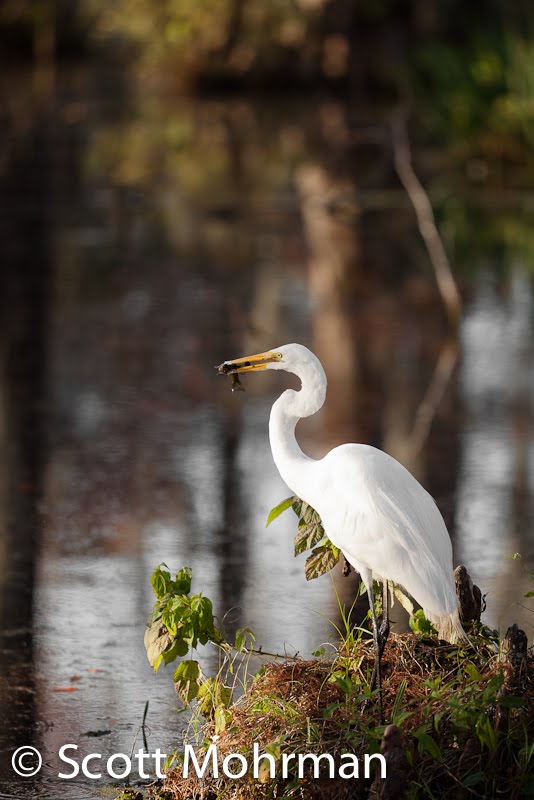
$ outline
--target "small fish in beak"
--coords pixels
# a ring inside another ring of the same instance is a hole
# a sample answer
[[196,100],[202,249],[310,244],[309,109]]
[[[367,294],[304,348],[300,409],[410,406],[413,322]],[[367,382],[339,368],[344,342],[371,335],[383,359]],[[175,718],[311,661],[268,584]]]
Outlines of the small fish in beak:
[[231,383],[231,388],[232,392],[241,391],[245,391],[244,387],[241,382],[237,373],[230,373]]

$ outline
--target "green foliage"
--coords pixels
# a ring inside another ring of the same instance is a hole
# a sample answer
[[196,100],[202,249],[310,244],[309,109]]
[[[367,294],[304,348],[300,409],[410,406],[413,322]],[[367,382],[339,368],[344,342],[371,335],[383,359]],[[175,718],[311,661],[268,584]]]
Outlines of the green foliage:
[[226,685],[219,675],[213,677],[209,677],[200,683],[196,697],[198,704],[198,711],[205,719],[211,721],[214,725],[216,734],[220,733],[228,727],[232,721],[232,714],[229,709],[233,701],[233,692],[231,687]]
[[393,706],[391,714],[391,723],[400,728],[403,722],[410,716],[410,712],[402,711],[402,706],[407,686],[407,680],[403,679],[400,684],[397,693]]
[[268,3],[247,4],[225,0],[161,0],[157,3],[147,0],[138,0],[133,4],[123,0],[115,0],[111,3],[100,0],[81,0],[81,7],[95,41],[121,46],[142,71],[151,69],[174,75],[176,82],[186,83],[200,74],[241,76],[258,67],[264,71],[272,68],[283,53],[292,53],[295,61],[297,45],[304,42],[307,31],[307,14],[295,4],[280,0],[272,0]]
[[427,636],[432,635],[437,635],[437,631],[430,621],[426,618],[422,609],[419,609],[409,616],[409,624],[412,631],[417,635]]
[[312,548],[324,538],[324,531],[320,520],[315,520],[306,524],[305,519],[300,519],[294,545],[295,556],[299,555],[307,550]]
[[[489,678],[482,676],[472,664],[468,664],[463,673],[463,679],[456,682],[455,691],[446,696],[445,702],[455,726],[459,730],[474,733],[482,748],[486,748],[491,754],[495,753],[497,742],[496,733],[488,713],[488,708],[496,705],[498,692],[504,682],[504,675],[500,672]],[[520,699],[508,698],[499,699],[499,703],[505,702],[511,705],[521,704]]]
[[509,36],[507,41],[506,58],[503,73],[505,89],[495,105],[495,112],[497,116],[497,124],[505,131],[520,131],[531,146],[534,142],[534,45],[533,41],[521,37]]
[[[148,660],[156,673],[162,663],[169,664],[177,658],[185,656],[200,644],[204,645],[210,642],[221,646],[224,641],[223,634],[215,625],[211,600],[201,594],[190,595],[192,572],[189,567],[181,568],[173,580],[167,564],[161,564],[154,571],[151,577],[151,582],[156,599],[151,619],[144,638]],[[190,658],[178,665],[174,673],[174,681],[175,689],[186,706],[197,697],[204,682],[198,662]]]
[[434,759],[438,761],[442,760],[441,750],[435,740],[428,732],[428,726],[426,723],[413,731],[413,735],[417,741],[418,749],[419,753],[427,753]]
[[[256,637],[250,628],[241,628],[236,631],[234,645],[227,641],[223,629],[216,626],[211,601],[201,594],[191,594],[192,570],[188,567],[181,568],[173,579],[167,564],[161,564],[152,572],[151,581],[156,600],[145,636],[145,645],[149,661],[157,673],[162,663],[166,664],[186,656],[176,667],[173,676],[175,690],[185,706],[189,707],[196,700],[195,713],[214,722],[217,734],[226,729],[233,719],[228,709],[233,700],[234,688],[226,683],[228,676],[232,675],[234,684],[239,676],[244,675],[243,685],[246,681],[248,661]],[[198,645],[215,644],[219,653],[219,669],[216,676],[203,677],[199,662],[191,655]]]
[[[295,555],[309,549],[319,542],[325,535],[321,519],[318,513],[309,504],[299,499],[295,499],[292,505],[293,510],[299,519],[298,532],[295,541]],[[306,546],[297,547],[298,541],[302,542],[307,541]]]
[[149,660],[156,673],[162,662],[169,663],[178,657],[186,655],[189,649],[195,649],[199,643],[204,645],[209,641],[220,643],[223,635],[215,626],[211,601],[200,594],[189,596],[192,571],[187,567],[181,569],[173,580],[166,564],[162,564],[155,569],[151,579],[152,586],[157,599],[153,610],[151,623],[145,635],[145,644]]
[[[499,666],[494,643],[485,632],[474,630],[469,644],[453,646],[401,634],[392,642],[387,655],[385,706],[387,718],[401,730],[409,769],[408,797],[456,797],[461,785],[478,797],[494,796],[510,779],[499,775],[513,766],[516,797],[534,782],[534,744],[530,730],[532,713],[525,705],[525,698],[502,692],[505,673]],[[363,628],[354,626],[338,595],[342,625],[338,629],[341,641],[327,661],[325,647],[316,652],[323,660],[312,663],[298,659],[292,664],[272,664],[257,675],[236,712],[232,707],[233,691],[222,678],[222,672],[205,679],[196,660],[189,658],[179,663],[173,675],[177,692],[186,705],[196,700],[196,710],[207,722],[200,732],[208,747],[216,735],[222,745],[227,734],[234,752],[243,724],[243,706],[248,706],[250,727],[245,723],[239,750],[248,754],[251,741],[262,740],[262,726],[265,722],[268,739],[263,749],[278,758],[287,746],[294,752],[378,752],[385,727],[376,724],[376,693],[368,688],[373,657]],[[157,599],[155,607],[156,622],[166,630],[166,655],[177,641],[195,641],[195,631],[184,634],[184,619],[170,619],[172,632],[162,622],[164,609],[174,608],[173,599],[181,598],[180,608],[199,614],[197,624],[215,628],[211,607],[200,603],[201,595],[191,595],[191,571],[184,567],[173,579],[166,565],[159,566],[151,579]],[[237,630],[233,647],[218,633],[215,641],[230,672],[235,668],[229,651],[240,657],[249,653],[255,636],[247,627]],[[288,796],[301,784],[271,782],[266,771],[266,796]],[[431,627],[420,611],[413,615],[413,629],[427,637]],[[298,505],[296,511],[305,525],[316,524],[309,507]],[[474,758],[462,766],[461,756],[475,742]],[[498,727],[496,721],[499,710],[505,710],[507,730]]]
[[181,662],[175,670],[173,678],[176,690],[178,694],[186,705],[197,697],[202,680],[200,667],[197,661],[193,660]]
[[313,549],[312,553],[306,560],[304,569],[306,578],[308,581],[321,576],[332,569],[337,563],[339,559],[339,550],[328,541],[327,543],[318,547]]
[[124,788],[113,800],[144,800],[143,794],[135,789],[128,788]]
[[296,499],[297,500],[296,496],[292,496],[287,498],[281,502],[271,510],[269,514],[267,519],[266,526],[267,527],[281,514],[286,510],[292,506]]
[[306,579],[311,580],[321,576],[328,572],[339,562],[340,550],[333,544],[325,533],[320,516],[314,508],[296,496],[292,496],[285,499],[271,510],[268,516],[266,525],[268,526],[287,509],[292,508],[298,519],[298,524],[294,544],[295,557],[312,548],[312,553],[307,559],[304,567]]
[[166,564],[162,564],[155,569],[151,577],[151,582],[156,599],[160,600],[166,595],[171,593],[181,595],[185,595],[190,592],[192,573],[190,567],[184,567],[178,572],[173,582],[171,575]]
[[[78,3],[80,22],[89,39],[107,43],[109,47],[122,52],[141,72],[171,76],[175,83],[190,84],[199,76],[263,80],[274,73],[284,74],[289,83],[323,78],[347,79],[359,86],[359,75],[347,68],[366,39],[370,25],[374,33],[383,30],[377,42],[381,56],[379,70],[371,57],[364,60],[362,68],[380,83],[394,84],[402,96],[415,98],[419,127],[426,124],[434,135],[453,142],[482,132],[511,131],[532,141],[534,115],[531,107],[534,88],[533,45],[527,29],[534,19],[532,10],[526,2],[520,12],[503,14],[498,2],[482,14],[472,15],[459,0],[438,1],[433,5],[431,31],[416,36],[409,14],[402,24],[403,34],[413,42],[402,64],[388,45],[395,8],[393,1],[355,5],[351,0],[338,3],[340,15],[351,15],[351,37],[340,36],[340,49],[347,48],[346,58],[333,61],[327,56],[330,33],[328,2],[289,3],[284,0],[272,0],[268,3],[248,3],[237,0],[138,0],[134,3],[123,0],[82,0]],[[0,22],[21,16],[31,28],[42,16],[46,3],[27,0],[3,0],[7,11],[0,11]]]
[[452,41],[435,42],[432,48],[424,47],[416,50],[410,66],[411,72],[410,78],[420,105],[423,121],[432,130],[432,135],[451,142],[463,136],[474,134],[490,124],[488,114],[505,91],[505,45],[502,37],[493,37],[491,41],[474,36],[468,48],[457,48]]
[[255,641],[255,635],[250,628],[241,628],[236,631],[235,637],[234,648],[239,654],[248,648],[246,647],[251,648]]

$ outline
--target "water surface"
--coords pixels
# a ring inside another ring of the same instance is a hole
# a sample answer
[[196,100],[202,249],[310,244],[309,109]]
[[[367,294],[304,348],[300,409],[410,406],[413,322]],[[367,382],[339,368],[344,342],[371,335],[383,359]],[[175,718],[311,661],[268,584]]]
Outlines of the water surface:
[[[436,498],[452,534],[456,561],[465,563],[487,598],[486,623],[502,628],[517,620],[533,635],[533,609],[523,595],[532,588],[526,571],[533,568],[532,295],[528,248],[490,247],[474,225],[467,242],[458,232],[455,251],[465,305],[459,336],[459,358],[426,435],[414,446],[414,422],[447,339],[447,323],[411,210],[387,164],[388,149],[366,139],[371,113],[354,114],[335,102],[255,104],[246,99],[192,103],[148,95],[126,101],[95,92],[85,78],[69,76],[40,110],[27,101],[25,123],[12,119],[15,147],[1,176],[7,262],[2,277],[1,439],[5,456],[0,475],[2,594],[0,776],[0,789],[15,797],[102,797],[102,782],[58,781],[60,746],[77,743],[80,754],[130,752],[142,745],[141,726],[146,702],[148,748],[173,752],[187,722],[173,689],[170,668],[154,677],[143,650],[144,625],[153,603],[149,577],[157,563],[193,567],[193,588],[210,596],[217,614],[232,626],[249,625],[266,651],[308,654],[331,637],[339,615],[331,578],[305,583],[302,559],[292,557],[293,520],[288,512],[266,531],[267,511],[288,494],[270,458],[267,429],[270,404],[291,379],[279,374],[245,377],[246,392],[233,395],[213,368],[220,360],[292,341],[303,341],[322,358],[330,381],[326,408],[297,429],[303,448],[316,457],[342,441],[364,441],[386,449],[409,467]],[[453,176],[439,175],[439,196],[457,197],[453,215],[445,202],[439,209],[449,235],[460,211],[468,221],[483,192],[461,194]],[[44,768],[35,780],[13,777],[10,755],[20,744],[33,744],[43,752]],[[487,228],[505,227],[511,209],[484,210]],[[339,592],[350,603],[357,584],[335,572]],[[342,132],[361,133],[359,147],[347,147]],[[525,210],[512,211],[527,230],[532,221]],[[215,665],[213,652],[201,655],[206,670]]]

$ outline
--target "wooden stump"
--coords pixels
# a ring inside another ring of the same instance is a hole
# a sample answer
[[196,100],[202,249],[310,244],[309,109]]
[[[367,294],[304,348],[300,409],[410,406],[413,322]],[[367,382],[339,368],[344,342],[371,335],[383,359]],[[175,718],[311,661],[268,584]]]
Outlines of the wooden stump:
[[405,746],[399,729],[395,725],[391,724],[386,727],[381,743],[380,750],[386,761],[386,778],[382,778],[377,774],[371,788],[369,796],[369,800],[403,800],[406,789],[408,773],[408,766],[405,753]]
[[474,584],[464,565],[459,565],[454,571],[456,586],[456,591],[460,606],[460,617],[463,624],[468,625],[473,622],[480,622],[480,618],[482,609],[482,596],[479,587]]

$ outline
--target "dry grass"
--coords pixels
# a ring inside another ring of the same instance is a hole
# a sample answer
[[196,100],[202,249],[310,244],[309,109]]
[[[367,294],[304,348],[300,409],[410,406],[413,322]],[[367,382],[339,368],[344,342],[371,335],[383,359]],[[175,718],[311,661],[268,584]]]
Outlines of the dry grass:
[[[528,753],[520,754],[527,740],[534,752],[534,659],[530,655],[526,669],[508,693],[520,697],[522,703],[508,701],[509,708],[503,712],[496,697],[500,678],[506,680],[507,669],[493,647],[479,640],[477,650],[463,653],[453,646],[404,634],[391,636],[383,658],[383,697],[385,718],[390,721],[394,712],[402,732],[408,784],[407,797],[461,798],[521,797],[529,778],[534,789],[534,753],[528,766]],[[364,703],[367,682],[374,654],[368,642],[358,642],[351,652],[341,650],[333,663],[318,660],[268,664],[252,684],[248,692],[231,709],[232,721],[218,737],[212,722],[206,724],[204,746],[215,740],[220,763],[227,754],[241,752],[251,761],[252,745],[257,741],[260,751],[279,742],[281,753],[330,753],[337,761],[342,753],[351,752],[358,756],[363,774],[363,754],[378,751],[384,729],[378,723],[375,699],[366,710]],[[372,779],[349,780],[338,777],[277,777],[264,783],[247,776],[238,780],[212,776],[184,778],[180,769],[169,773],[159,797],[174,800],[257,800],[280,797],[333,800],[368,798]],[[428,744],[425,734],[432,737],[436,753]],[[410,713],[403,720],[397,715],[405,711]],[[502,712],[507,717],[503,728]]]

